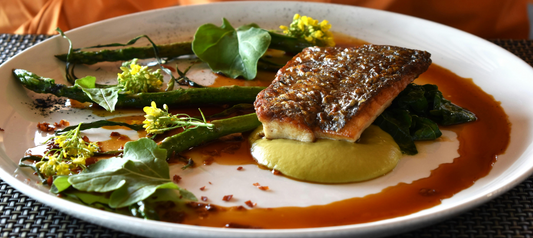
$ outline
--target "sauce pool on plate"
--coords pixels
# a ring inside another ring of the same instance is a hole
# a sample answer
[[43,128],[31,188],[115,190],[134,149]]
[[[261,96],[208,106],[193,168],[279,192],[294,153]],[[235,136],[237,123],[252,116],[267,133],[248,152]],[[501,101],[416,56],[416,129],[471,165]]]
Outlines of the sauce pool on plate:
[[[448,70],[433,64],[415,83],[420,84],[436,84],[446,97],[454,103],[475,113],[479,117],[477,121],[460,125],[443,127],[443,129],[454,131],[457,135],[460,144],[458,149],[459,155],[452,163],[442,164],[436,169],[432,171],[429,177],[417,180],[410,184],[401,183],[397,185],[386,188],[382,192],[361,197],[352,198],[325,205],[302,207],[261,208],[241,209],[218,207],[214,209],[207,209],[203,206],[194,205],[181,222],[185,224],[216,227],[267,228],[304,228],[346,225],[370,222],[402,216],[417,212],[440,204],[443,199],[450,198],[455,194],[473,185],[475,181],[487,175],[500,154],[504,153],[509,143],[510,137],[510,123],[504,111],[498,102],[490,95],[484,92],[469,79],[461,78]],[[221,160],[225,157],[236,157],[233,155],[217,158]],[[250,159],[251,155],[245,154],[246,159]]]

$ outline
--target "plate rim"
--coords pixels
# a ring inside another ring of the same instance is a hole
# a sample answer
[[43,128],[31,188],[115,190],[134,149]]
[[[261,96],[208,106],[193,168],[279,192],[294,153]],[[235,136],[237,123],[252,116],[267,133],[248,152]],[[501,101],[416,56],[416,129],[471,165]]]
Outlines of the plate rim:
[[[533,171],[533,167],[526,172],[514,177],[511,182],[505,184],[504,186],[493,189],[493,196],[478,195],[466,202],[454,207],[453,211],[447,213],[442,216],[436,217],[434,213],[421,215],[417,217],[406,220],[405,223],[395,225],[403,226],[408,223],[404,231],[416,228],[414,225],[424,224],[423,226],[443,220],[462,212],[484,203],[508,191],[522,182],[530,176]],[[264,235],[280,235],[278,234],[299,236],[311,232],[314,234],[323,234],[339,233],[336,235],[352,234],[354,229],[358,229],[363,226],[368,231],[373,232],[384,229],[381,225],[393,225],[398,222],[394,220],[403,217],[397,217],[389,219],[367,223],[328,227],[312,228],[284,229],[273,229],[261,230]],[[40,202],[67,214],[79,217],[80,214],[55,203],[64,199],[53,197],[52,201],[45,199],[49,196],[40,196],[42,192],[31,187],[30,192],[22,190],[27,190],[28,185],[12,176],[11,172],[6,171],[0,166],[0,176],[2,179],[22,193],[27,195]],[[146,14],[153,14],[156,12],[170,11],[175,8],[199,7],[204,5],[197,5],[193,6],[177,6],[168,8],[158,9],[121,16],[90,24],[66,32],[67,34],[73,32],[83,31],[88,28],[101,24],[107,24],[121,18],[133,17]],[[245,235],[252,234],[257,237],[257,231],[250,232],[247,230],[230,230],[222,228],[203,227],[199,227],[200,232],[208,231],[208,236],[231,235]],[[499,46],[486,40],[473,35],[441,24],[418,18],[396,13],[386,12],[388,14],[394,14],[428,22],[432,24],[437,24],[457,31],[488,43],[502,52],[511,56],[529,66],[525,61]],[[108,212],[104,212],[78,204],[72,203],[75,208],[87,208],[91,211],[95,210],[110,219],[124,220],[127,224],[131,218],[133,222],[143,221],[148,223],[146,225],[153,225],[151,221],[146,221],[135,218]],[[254,2],[250,2],[230,3],[226,2],[208,4],[211,5],[255,4],[256,3],[271,3],[267,1],[258,1]],[[195,230],[188,235],[196,235],[194,233],[198,227],[186,225],[169,223],[172,227],[183,228],[188,228],[185,230]],[[112,225],[107,224],[103,221],[99,222],[81,215],[83,220],[90,220],[90,222],[113,229]],[[51,41],[60,36],[55,36],[47,39],[24,50],[27,51],[47,41]],[[291,2],[293,3],[313,5],[336,5],[325,3],[313,3]],[[367,10],[384,12],[386,11],[350,6],[343,7],[353,7]],[[2,66],[10,61],[19,55],[19,53],[2,64]],[[154,222],[159,225],[165,222]],[[396,231],[399,228],[392,228]],[[120,230],[127,232],[127,230]]]

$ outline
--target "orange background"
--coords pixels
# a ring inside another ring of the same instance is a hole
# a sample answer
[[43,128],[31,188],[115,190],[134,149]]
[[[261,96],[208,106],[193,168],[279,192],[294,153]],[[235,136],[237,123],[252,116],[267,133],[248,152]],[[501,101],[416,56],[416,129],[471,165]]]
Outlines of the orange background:
[[[533,0],[398,0],[329,0],[321,1],[317,1],[336,3],[380,9],[414,16],[445,24],[471,33],[484,38],[519,39],[527,39],[529,34],[529,24],[527,16],[527,3]],[[130,13],[178,5],[185,5],[215,2],[219,0],[158,0],[154,1],[146,0],[1,0],[0,5],[0,33],[33,34],[56,34],[55,30],[58,26],[65,31],[97,21]]]

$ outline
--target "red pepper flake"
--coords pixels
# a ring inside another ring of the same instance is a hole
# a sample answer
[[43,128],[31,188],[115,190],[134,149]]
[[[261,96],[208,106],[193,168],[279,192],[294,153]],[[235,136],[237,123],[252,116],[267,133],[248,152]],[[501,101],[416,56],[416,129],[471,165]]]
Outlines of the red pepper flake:
[[232,199],[233,195],[225,195],[222,200],[225,201],[230,201]]
[[37,126],[38,129],[44,132],[50,132],[55,130],[55,128],[51,126],[50,125],[50,124],[46,122],[41,122],[43,123],[38,123]]
[[243,170],[243,167],[242,166],[238,167],[237,170],[240,170],[238,171]]
[[205,189],[205,186],[204,186],[199,189],[202,191],[206,190]]
[[212,185],[211,181],[210,183],[209,181],[208,183]]
[[252,203],[251,200],[249,200],[245,202],[246,205],[252,208],[258,205],[256,204],[258,203]]
[[203,201],[207,201],[209,199],[205,196],[201,196],[201,200]]
[[118,132],[111,132],[110,137],[118,137],[122,135]]
[[173,181],[176,183],[179,183],[182,178],[178,175],[174,175],[173,177]]
[[4,131],[4,129],[0,128],[0,131]]
[[55,121],[54,125],[56,128],[69,126],[70,124],[69,122],[63,119],[62,120],[61,119],[59,123],[56,123]]
[[267,186],[262,186],[258,183],[256,183],[252,184],[261,190],[265,191],[269,189],[269,187]]
[[37,126],[38,129],[44,132],[51,132],[61,127],[65,127],[70,125],[70,123],[69,122],[65,120],[61,120],[59,123],[55,122],[54,122],[53,126],[49,123],[46,122],[38,123]]

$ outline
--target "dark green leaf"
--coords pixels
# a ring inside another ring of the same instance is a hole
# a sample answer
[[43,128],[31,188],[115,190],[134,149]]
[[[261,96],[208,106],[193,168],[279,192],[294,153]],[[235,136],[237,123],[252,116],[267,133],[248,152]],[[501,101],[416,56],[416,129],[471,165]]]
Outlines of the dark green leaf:
[[73,187],[81,191],[96,192],[112,192],[110,197],[109,206],[115,208],[126,207],[143,200],[154,193],[158,189],[178,189],[177,185],[172,182],[169,177],[169,169],[166,160],[166,150],[159,148],[155,142],[147,138],[142,138],[138,140],[126,143],[123,158],[116,157],[105,160],[101,160],[95,164],[89,167],[83,172],[79,174],[70,176],[69,181]]
[[212,24],[206,24],[199,27],[194,37],[192,44],[192,48],[195,54],[203,61],[207,63],[214,72],[220,72],[230,77],[235,78],[242,76],[246,79],[250,80],[255,78],[257,73],[257,64],[259,59],[266,51],[270,45],[271,37],[268,31],[260,28],[254,24],[245,25],[235,30],[225,18],[223,18],[223,23],[220,28]]
[[413,114],[412,119],[413,123],[410,129],[410,133],[414,141],[421,140],[434,140],[441,136],[442,134],[437,124],[431,120],[427,118],[423,117],[419,117]]
[[398,96],[398,97],[394,99],[393,104],[394,104],[394,108],[410,110],[411,113],[421,116],[424,116],[428,107],[428,103],[425,97],[425,92],[424,88],[413,84],[409,84]]
[[399,146],[402,152],[409,155],[413,155],[418,153],[416,147],[410,133],[409,129],[411,125],[411,118],[408,111],[404,110],[390,110],[386,109],[374,122],[374,124],[380,127],[384,131],[391,135],[395,141]]

